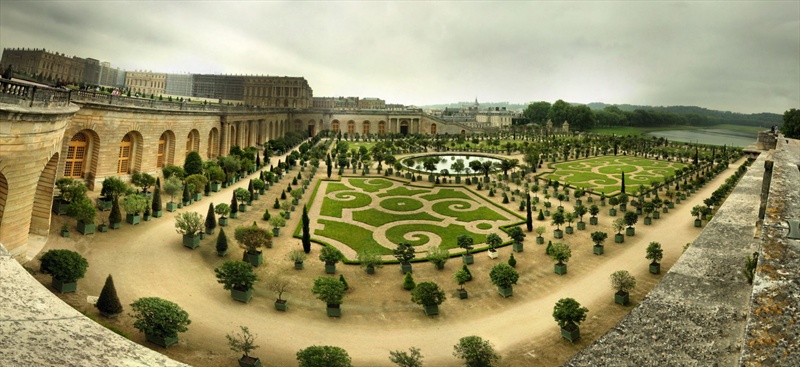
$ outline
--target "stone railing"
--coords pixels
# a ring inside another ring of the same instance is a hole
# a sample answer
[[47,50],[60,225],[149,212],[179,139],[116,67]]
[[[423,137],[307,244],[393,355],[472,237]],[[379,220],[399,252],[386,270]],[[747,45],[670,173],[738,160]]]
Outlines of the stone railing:
[[80,103],[91,103],[123,107],[130,107],[163,110],[221,113],[244,113],[285,112],[289,109],[285,108],[270,108],[251,106],[232,106],[216,104],[206,104],[172,101],[167,101],[107,94],[88,91],[74,91],[72,94],[72,101]]
[[69,105],[70,101],[70,93],[68,90],[58,89],[21,82],[12,81],[7,79],[0,79],[0,102],[19,105],[31,108],[36,107],[63,107]]

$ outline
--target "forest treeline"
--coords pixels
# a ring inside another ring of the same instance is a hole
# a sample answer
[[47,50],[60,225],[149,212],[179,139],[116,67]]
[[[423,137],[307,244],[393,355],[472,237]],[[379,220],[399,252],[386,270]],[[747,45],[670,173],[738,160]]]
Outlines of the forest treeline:
[[737,113],[726,111],[717,111],[695,106],[670,106],[662,107],[627,105],[609,105],[601,103],[591,103],[587,105],[573,105],[558,99],[554,104],[543,101],[531,103],[523,112],[525,119],[517,120],[521,123],[535,123],[541,125],[545,124],[549,119],[555,126],[559,126],[565,121],[569,122],[571,130],[588,130],[592,128],[622,126],[645,127],[688,126],[709,126],[723,124],[768,127],[782,124],[782,115],[770,113],[746,114]]

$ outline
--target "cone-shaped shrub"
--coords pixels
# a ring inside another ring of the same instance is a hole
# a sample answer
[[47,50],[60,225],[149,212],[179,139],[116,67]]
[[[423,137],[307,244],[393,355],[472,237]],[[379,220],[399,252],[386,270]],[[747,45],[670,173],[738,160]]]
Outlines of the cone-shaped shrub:
[[238,213],[238,202],[235,193],[232,196],[230,207],[231,207],[231,213]]
[[343,275],[340,274],[339,281],[344,285],[344,289],[347,290],[349,289],[349,285],[345,279]]
[[228,242],[227,237],[224,231],[224,228],[220,228],[220,231],[217,238],[216,243],[216,251],[219,253],[224,253],[228,248]]
[[209,203],[209,207],[208,212],[206,218],[205,226],[207,230],[212,230],[216,228],[217,224],[213,203]]
[[100,311],[103,316],[110,317],[115,316],[123,311],[123,309],[116,292],[112,276],[108,275],[99,297],[95,305],[96,308]]
[[403,288],[410,291],[416,287],[416,285],[411,274],[411,272],[407,272],[405,277],[404,280],[403,284]]
[[160,178],[157,178],[153,195],[152,204],[152,210],[154,213],[163,210],[161,199],[161,193],[160,195],[161,189]]
[[462,270],[466,272],[469,277],[468,277],[467,281],[473,280],[472,279],[472,275],[467,265],[465,263],[462,267]]

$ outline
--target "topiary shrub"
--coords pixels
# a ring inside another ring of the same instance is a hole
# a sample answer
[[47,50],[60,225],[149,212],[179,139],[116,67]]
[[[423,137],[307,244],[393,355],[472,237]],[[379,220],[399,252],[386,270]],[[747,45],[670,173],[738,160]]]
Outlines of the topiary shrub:
[[53,278],[65,283],[73,283],[84,276],[88,267],[88,263],[86,259],[75,251],[60,249],[55,250],[50,250],[43,254],[40,259],[41,263],[40,271],[46,274],[50,274]]
[[114,317],[122,312],[123,308],[120,302],[114,285],[112,276],[108,275],[99,297],[95,305],[102,315],[106,317]]
[[409,291],[413,290],[416,286],[416,285],[411,274],[411,272],[406,273],[406,274],[404,278],[403,285],[402,285],[405,290],[409,290]]

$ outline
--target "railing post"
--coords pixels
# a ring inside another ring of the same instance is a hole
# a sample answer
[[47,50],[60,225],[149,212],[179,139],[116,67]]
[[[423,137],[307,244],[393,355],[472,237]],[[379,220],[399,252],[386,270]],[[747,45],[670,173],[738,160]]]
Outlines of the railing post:
[[35,96],[37,88],[36,86],[33,86],[31,90],[31,94],[30,98],[31,98],[29,106],[29,108],[32,107],[35,99]]

